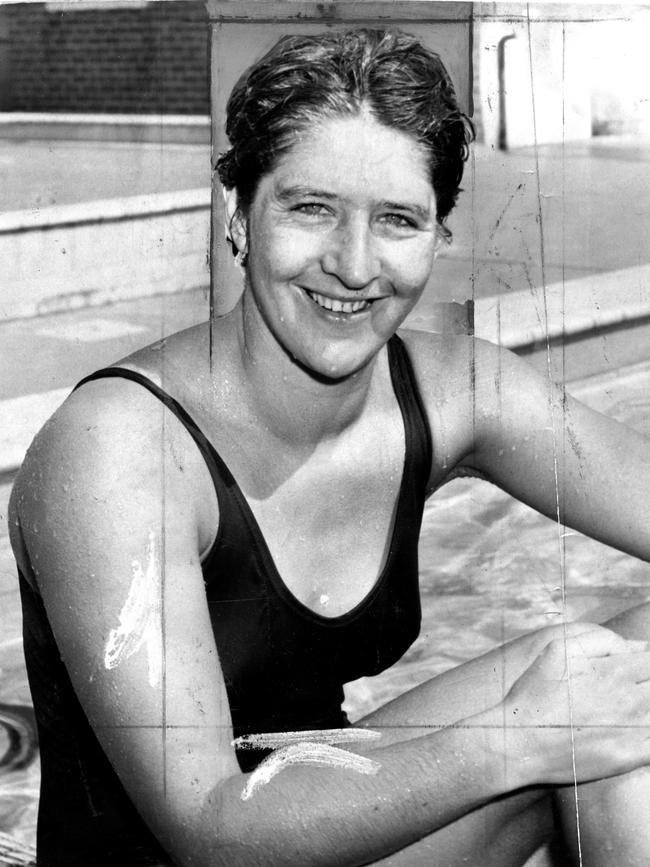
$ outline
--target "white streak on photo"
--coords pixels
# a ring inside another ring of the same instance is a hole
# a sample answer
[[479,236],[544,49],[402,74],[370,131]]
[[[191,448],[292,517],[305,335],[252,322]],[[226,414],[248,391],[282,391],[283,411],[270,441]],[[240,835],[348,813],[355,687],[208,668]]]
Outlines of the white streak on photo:
[[318,765],[334,768],[340,768],[354,771],[358,773],[373,775],[377,773],[381,767],[380,763],[363,756],[321,743],[305,743],[292,744],[275,752],[262,761],[249,778],[241,794],[241,800],[248,800],[258,788],[266,784],[281,771],[288,766],[297,764]]
[[126,601],[119,615],[119,626],[111,630],[105,647],[104,658],[104,665],[107,670],[115,668],[138,651],[142,645],[146,645],[148,661],[149,683],[152,687],[160,686],[162,675],[162,629],[161,606],[161,581],[159,564],[155,548],[155,533],[150,531],[146,554],[146,570],[138,560],[134,560],[132,564],[133,578]]
[[370,729],[366,729],[349,727],[336,729],[312,730],[271,733],[259,733],[240,736],[232,741],[233,746],[240,749],[263,749],[268,748],[275,749],[299,743],[312,743],[331,744],[376,740],[381,738],[381,733]]

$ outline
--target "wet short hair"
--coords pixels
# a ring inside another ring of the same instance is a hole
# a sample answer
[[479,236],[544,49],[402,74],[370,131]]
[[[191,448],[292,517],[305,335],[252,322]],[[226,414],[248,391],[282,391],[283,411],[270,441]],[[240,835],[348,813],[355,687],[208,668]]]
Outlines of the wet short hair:
[[227,106],[226,133],[232,147],[218,158],[216,168],[223,186],[237,190],[241,211],[247,212],[262,177],[273,170],[280,156],[289,150],[299,135],[322,118],[356,116],[366,106],[379,123],[409,135],[422,147],[427,158],[437,209],[437,220],[444,236],[451,236],[444,222],[456,202],[465,163],[474,134],[471,122],[459,109],[451,80],[439,56],[425,47],[416,38],[399,31],[368,28],[309,36],[286,36],[242,75],[232,91]]

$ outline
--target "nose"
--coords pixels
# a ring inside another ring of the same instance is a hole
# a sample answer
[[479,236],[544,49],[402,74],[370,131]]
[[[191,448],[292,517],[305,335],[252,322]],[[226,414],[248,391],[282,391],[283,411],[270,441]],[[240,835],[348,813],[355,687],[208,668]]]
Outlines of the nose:
[[324,271],[335,276],[349,289],[362,290],[379,275],[379,263],[374,239],[364,215],[356,215],[332,232],[327,249],[322,258],[322,266]]

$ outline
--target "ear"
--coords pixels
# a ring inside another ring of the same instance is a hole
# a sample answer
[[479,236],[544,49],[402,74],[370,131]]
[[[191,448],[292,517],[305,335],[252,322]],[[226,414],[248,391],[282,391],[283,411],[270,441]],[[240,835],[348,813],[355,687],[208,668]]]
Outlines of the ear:
[[237,192],[235,188],[227,189],[222,186],[222,193],[224,202],[225,220],[225,230],[226,238],[232,241],[241,253],[245,253],[247,249],[247,227],[245,218],[242,213],[239,204]]

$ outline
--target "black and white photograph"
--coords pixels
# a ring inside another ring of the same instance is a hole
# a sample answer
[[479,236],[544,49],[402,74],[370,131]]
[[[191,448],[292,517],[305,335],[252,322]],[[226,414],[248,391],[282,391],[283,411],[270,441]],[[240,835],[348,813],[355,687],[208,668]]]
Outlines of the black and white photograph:
[[630,3],[444,2],[440,0],[0,0],[0,867],[649,867],[650,857],[650,6]]

